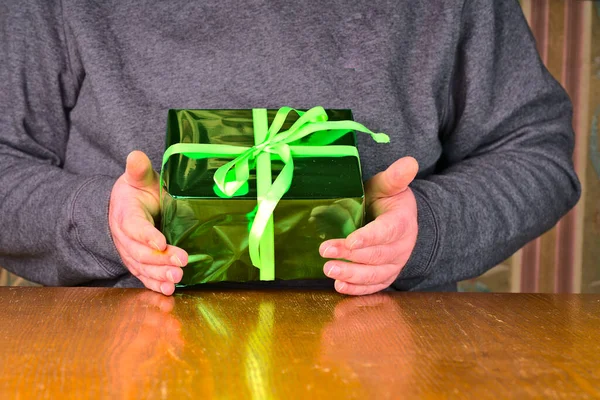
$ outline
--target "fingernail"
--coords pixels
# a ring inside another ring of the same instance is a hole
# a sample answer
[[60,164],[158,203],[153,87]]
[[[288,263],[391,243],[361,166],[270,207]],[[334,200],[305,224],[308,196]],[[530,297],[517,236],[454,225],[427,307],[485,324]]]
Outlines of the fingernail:
[[160,289],[161,291],[164,295],[169,295],[170,290],[171,286],[170,284],[164,282],[160,285]]
[[166,276],[168,280],[174,283],[175,283],[175,281],[171,271],[170,270],[166,272]]
[[328,258],[332,258],[337,256],[338,255],[338,251],[335,247],[331,246],[328,246],[323,253],[323,257]]
[[336,281],[337,291],[340,291],[344,289],[346,285],[346,283],[342,281]]
[[339,275],[340,271],[340,269],[338,266],[334,265],[332,265],[327,273],[327,276],[331,277],[335,277],[335,276]]
[[183,264],[177,255],[173,255],[170,259],[174,264],[180,267],[183,267]]
[[159,247],[156,243],[157,242],[151,241],[150,240],[150,244],[158,250],[161,251],[161,249]]

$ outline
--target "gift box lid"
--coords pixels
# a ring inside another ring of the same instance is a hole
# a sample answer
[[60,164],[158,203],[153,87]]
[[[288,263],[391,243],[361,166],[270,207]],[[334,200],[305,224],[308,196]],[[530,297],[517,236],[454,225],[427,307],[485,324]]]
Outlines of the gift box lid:
[[[203,110],[195,109],[173,109],[168,111],[166,143],[166,148],[177,143],[223,144],[237,146],[250,147],[254,145],[254,135],[252,110],[212,109]],[[351,156],[333,157],[294,157],[294,175],[291,186],[282,199],[360,198],[364,195],[359,158]],[[173,197],[194,198],[217,198],[214,189],[214,173],[220,167],[234,158],[220,158],[192,159],[180,154],[171,156],[165,166],[164,177],[165,190]],[[329,121],[353,120],[351,110],[333,110],[326,110]],[[232,199],[256,198],[256,170],[251,168],[248,190],[246,195],[233,197]],[[330,145],[341,145],[356,146],[356,136],[354,132],[348,132],[335,139]],[[275,179],[284,164],[273,156],[272,161],[272,179]],[[297,115],[290,115],[281,129],[287,129],[298,119]],[[311,146],[310,135],[292,144],[294,145]],[[268,121],[270,125],[278,110],[267,110]]]

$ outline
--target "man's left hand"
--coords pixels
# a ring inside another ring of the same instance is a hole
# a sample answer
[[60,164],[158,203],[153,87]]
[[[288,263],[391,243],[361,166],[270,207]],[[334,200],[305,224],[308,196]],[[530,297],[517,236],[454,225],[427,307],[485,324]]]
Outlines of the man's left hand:
[[346,239],[335,239],[324,242],[320,247],[321,257],[336,259],[325,262],[324,271],[327,276],[336,280],[335,287],[338,292],[353,295],[365,295],[380,291],[390,286],[398,276],[408,260],[415,246],[418,232],[416,199],[412,191],[408,186],[414,179],[418,170],[417,161],[411,157],[405,157],[397,161],[384,171],[376,175],[367,182],[365,188],[367,213],[373,221],[349,235]]

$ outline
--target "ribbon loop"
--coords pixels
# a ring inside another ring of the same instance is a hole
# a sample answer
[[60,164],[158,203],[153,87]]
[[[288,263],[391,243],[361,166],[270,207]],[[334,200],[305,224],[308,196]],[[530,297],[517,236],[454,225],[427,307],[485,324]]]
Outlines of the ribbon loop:
[[[373,132],[355,121],[329,121],[324,107],[316,106],[305,112],[288,107],[283,107],[279,109],[271,125],[268,130],[264,141],[257,143],[248,151],[218,169],[214,177],[216,185],[228,196],[233,197],[235,192],[234,188],[238,188],[248,181],[249,177],[248,162],[254,160],[261,152],[278,153],[276,145],[292,143],[314,133],[321,133],[319,140],[321,145],[328,144],[326,138],[326,131],[333,131],[330,139],[335,138],[334,140],[346,133],[353,130],[369,134],[376,143],[389,143],[389,138],[386,134]],[[296,112],[300,117],[287,131],[279,132],[291,112]],[[228,185],[228,169],[234,169],[237,182],[233,185]],[[233,189],[224,190],[229,187]]]

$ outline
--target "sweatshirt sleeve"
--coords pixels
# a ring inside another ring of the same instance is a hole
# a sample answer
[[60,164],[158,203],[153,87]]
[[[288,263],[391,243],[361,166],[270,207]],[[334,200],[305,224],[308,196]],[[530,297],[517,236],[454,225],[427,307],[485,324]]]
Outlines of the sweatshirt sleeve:
[[574,137],[572,129],[572,109],[568,96],[545,68],[538,55],[534,41],[517,1],[465,0],[448,98],[444,130],[440,132],[443,154],[435,174],[415,181],[411,186],[417,200],[419,232],[416,246],[410,259],[393,286],[400,290],[418,290],[452,283],[479,275],[508,257],[522,246],[553,226],[580,198],[580,185],[572,164]]
[[7,1],[0,4],[0,142],[0,266],[30,280],[47,285],[76,285],[95,280],[113,278],[126,272],[115,249],[108,227],[107,217],[109,196],[115,179],[107,175],[81,176],[70,173],[63,168],[69,136],[69,110],[76,105],[79,87],[86,76],[75,49],[70,48],[68,41],[68,30],[63,21],[62,10],[58,1],[47,0],[38,2]]

